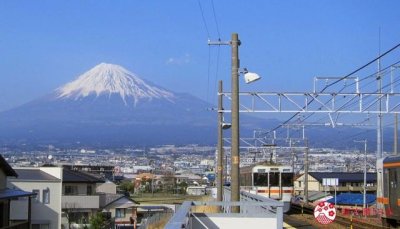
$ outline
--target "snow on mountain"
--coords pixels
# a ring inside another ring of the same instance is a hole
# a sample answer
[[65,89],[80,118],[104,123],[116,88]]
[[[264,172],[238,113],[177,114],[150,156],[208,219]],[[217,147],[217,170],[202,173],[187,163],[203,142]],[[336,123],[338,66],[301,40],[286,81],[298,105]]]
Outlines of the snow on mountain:
[[[137,76],[119,65],[105,63],[101,63],[85,73],[81,75],[74,81],[66,84],[56,90],[57,98],[63,99],[64,98],[71,98],[75,100],[89,96],[94,95],[97,97],[101,95],[107,95],[110,97],[115,94],[119,95],[126,105],[128,105],[132,98],[135,106],[140,100],[165,99],[172,102],[175,97],[173,93],[150,85],[146,83]],[[126,99],[130,97],[130,101]]]

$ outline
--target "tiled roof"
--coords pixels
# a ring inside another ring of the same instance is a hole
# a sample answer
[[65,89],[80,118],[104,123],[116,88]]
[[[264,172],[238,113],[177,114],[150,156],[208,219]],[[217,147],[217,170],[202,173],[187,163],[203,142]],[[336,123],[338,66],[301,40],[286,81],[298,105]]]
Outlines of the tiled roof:
[[63,183],[104,183],[105,181],[93,175],[79,171],[75,171],[67,169],[63,169]]
[[104,199],[101,202],[101,208],[105,208],[107,206],[123,198],[125,198],[130,201],[134,204],[139,204],[139,203],[130,198],[125,196],[126,195],[118,194],[104,194],[104,196],[101,196],[101,199]]
[[[319,181],[320,182],[322,182],[323,178],[338,178],[340,183],[343,182],[360,182],[364,180],[364,173],[362,172],[351,173],[345,172],[309,172],[309,175],[313,177]],[[376,182],[377,178],[376,173],[367,173],[366,180],[368,182]]]
[[3,170],[6,175],[7,176],[11,176],[18,177],[18,175],[15,171],[7,162],[0,153],[0,169]]
[[57,181],[61,180],[45,172],[38,169],[15,169],[15,170],[18,174],[19,175],[17,180],[40,181]]

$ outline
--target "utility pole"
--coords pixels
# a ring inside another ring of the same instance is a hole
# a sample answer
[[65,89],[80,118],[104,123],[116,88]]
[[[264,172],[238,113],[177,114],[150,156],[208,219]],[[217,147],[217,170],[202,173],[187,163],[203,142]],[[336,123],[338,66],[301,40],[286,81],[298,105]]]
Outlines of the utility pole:
[[218,149],[217,150],[218,154],[217,159],[217,201],[222,201],[223,199],[223,174],[224,176],[223,169],[223,145],[222,141],[223,137],[223,127],[222,129],[223,121],[223,115],[222,111],[223,107],[222,104],[223,100],[222,96],[223,84],[221,80],[219,82],[218,93],[219,91],[218,100],[218,111],[219,109],[218,116],[218,141],[217,145]]
[[[239,165],[240,161],[239,148],[239,142],[240,138],[239,129],[239,47],[240,43],[237,32],[231,35],[231,47],[232,51],[231,68],[231,90],[232,94],[231,109],[232,134],[231,151],[231,201],[240,201],[240,179],[239,175],[240,171]],[[239,213],[240,211],[239,206],[232,208],[232,213]]]
[[294,155],[294,151],[292,147],[292,140],[290,137],[289,142],[289,146],[291,151],[292,161],[291,165],[292,167],[292,171],[293,175],[295,172],[294,169],[295,171],[294,167],[295,167],[294,157],[295,159]]
[[[381,66],[381,61],[379,57],[377,61],[378,66],[378,70],[376,78],[378,82],[379,101],[378,102],[378,111],[379,111],[377,119],[377,150],[376,154],[377,160],[381,158],[382,158],[383,154],[382,139],[383,141],[382,130],[382,99],[381,101],[382,95],[382,85]],[[380,46],[380,27],[379,30],[379,56],[381,55]],[[379,183],[378,186],[379,188]]]
[[365,218],[366,216],[365,212],[366,206],[366,187],[367,165],[367,141],[365,138],[364,143],[364,176],[363,199],[363,212]]
[[305,139],[306,149],[305,153],[305,157],[304,164],[305,162],[304,169],[304,200],[305,204],[308,204],[308,173],[309,165],[308,158],[309,148],[308,143],[308,139]]
[[[237,33],[232,33],[230,42],[220,42],[222,41],[213,42],[209,41],[208,44],[211,45],[231,45],[231,91],[232,95],[231,106],[231,126],[232,130],[231,143],[231,197],[230,201],[240,201],[240,185],[239,174],[240,170],[239,165],[240,161],[239,148],[239,142],[240,138],[239,131],[239,49],[240,43]],[[239,206],[234,206],[231,210],[232,213],[239,213],[240,211]]]
[[365,218],[366,216],[365,212],[366,206],[366,186],[367,168],[367,141],[366,139],[361,141],[357,141],[355,140],[354,142],[364,143],[364,176],[363,193],[363,214]]
[[398,141],[397,143],[398,139],[398,115],[396,112],[395,116],[395,120],[394,135],[394,155],[398,155],[397,145]]

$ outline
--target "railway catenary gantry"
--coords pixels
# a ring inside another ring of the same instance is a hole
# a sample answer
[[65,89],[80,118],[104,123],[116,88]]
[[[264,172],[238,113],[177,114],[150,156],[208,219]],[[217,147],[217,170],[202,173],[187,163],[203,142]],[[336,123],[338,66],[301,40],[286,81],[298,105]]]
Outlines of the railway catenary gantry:
[[[297,92],[240,92],[240,107],[239,112],[270,113],[350,113],[357,114],[361,113],[370,114],[389,114],[400,113],[400,93],[332,93],[319,93]],[[231,100],[231,92],[222,92],[224,99]],[[380,101],[382,101],[382,110],[376,110],[376,104]],[[349,103],[358,104],[355,106],[350,106],[353,108],[351,109],[342,106]],[[224,110],[219,110],[219,112],[231,112],[230,108],[224,107]],[[311,100],[316,101],[312,104],[309,104]],[[337,99],[340,98],[340,103]]]

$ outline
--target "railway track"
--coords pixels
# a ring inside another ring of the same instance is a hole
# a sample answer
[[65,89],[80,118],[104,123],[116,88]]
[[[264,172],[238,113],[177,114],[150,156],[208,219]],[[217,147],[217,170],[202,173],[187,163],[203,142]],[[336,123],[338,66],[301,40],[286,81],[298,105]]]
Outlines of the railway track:
[[[379,228],[383,228],[382,225],[367,223],[369,222],[363,222],[356,218],[344,217],[345,216],[336,215],[336,217],[334,223],[345,227],[346,228],[360,229]],[[314,215],[314,210],[312,206],[303,206],[295,204],[292,204],[290,213]]]

